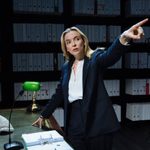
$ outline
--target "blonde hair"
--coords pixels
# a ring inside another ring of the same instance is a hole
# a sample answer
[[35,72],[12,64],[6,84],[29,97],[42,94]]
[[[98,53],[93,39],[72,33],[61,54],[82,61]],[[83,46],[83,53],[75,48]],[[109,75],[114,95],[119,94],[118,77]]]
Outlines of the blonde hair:
[[63,52],[64,57],[68,60],[71,59],[72,56],[71,55],[67,50],[64,38],[66,34],[67,33],[71,31],[75,31],[79,33],[84,42],[85,47],[84,45],[84,47],[85,55],[90,58],[92,53],[93,53],[93,50],[90,48],[88,39],[86,35],[79,29],[76,27],[72,27],[68,28],[62,33],[61,38],[61,48]]

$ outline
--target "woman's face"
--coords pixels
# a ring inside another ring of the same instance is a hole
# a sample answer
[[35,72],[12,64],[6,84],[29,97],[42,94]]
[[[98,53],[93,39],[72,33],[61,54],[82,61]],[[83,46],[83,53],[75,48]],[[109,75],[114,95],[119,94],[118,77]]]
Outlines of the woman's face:
[[67,51],[72,55],[76,58],[74,59],[83,59],[84,55],[84,43],[83,39],[82,39],[80,34],[76,31],[71,31],[67,33],[66,32],[64,39]]

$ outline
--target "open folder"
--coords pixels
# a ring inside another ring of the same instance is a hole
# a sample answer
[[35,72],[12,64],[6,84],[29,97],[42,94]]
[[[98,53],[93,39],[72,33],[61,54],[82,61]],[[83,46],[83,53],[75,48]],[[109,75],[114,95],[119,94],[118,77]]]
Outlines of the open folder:
[[59,150],[73,150],[73,148],[65,141],[63,136],[59,134],[56,130],[51,130],[49,131],[43,131],[34,133],[22,134],[22,139],[24,140],[25,146],[27,150],[32,150],[36,149],[43,150],[49,149],[54,150],[58,149],[57,150],[61,149]]

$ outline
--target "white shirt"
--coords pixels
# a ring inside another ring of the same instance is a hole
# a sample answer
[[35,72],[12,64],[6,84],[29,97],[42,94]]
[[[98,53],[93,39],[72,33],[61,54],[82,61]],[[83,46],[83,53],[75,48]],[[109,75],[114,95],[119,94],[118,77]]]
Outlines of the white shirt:
[[82,61],[79,61],[76,67],[76,71],[75,72],[72,66],[72,69],[71,74],[69,82],[69,94],[68,99],[70,103],[76,100],[84,98],[83,97],[83,68],[84,60],[80,60]]

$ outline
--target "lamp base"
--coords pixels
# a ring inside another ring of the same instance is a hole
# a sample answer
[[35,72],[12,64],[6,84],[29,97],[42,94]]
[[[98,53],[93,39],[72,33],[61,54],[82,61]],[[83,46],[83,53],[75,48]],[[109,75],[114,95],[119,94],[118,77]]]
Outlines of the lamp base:
[[37,104],[33,103],[35,104],[30,104],[32,105],[28,106],[26,110],[28,111],[26,112],[35,112],[33,113],[41,111],[41,106]]
[[4,144],[4,150],[20,150],[24,148],[24,147],[22,143],[17,141],[11,141],[13,142]]

